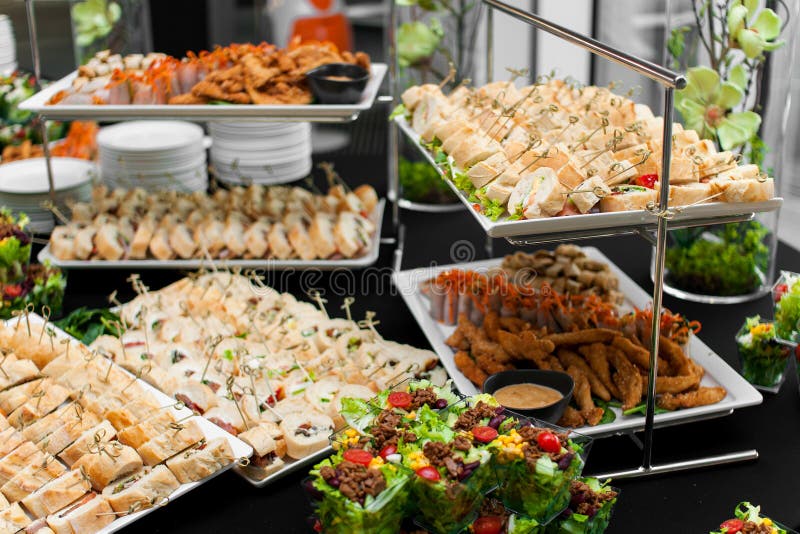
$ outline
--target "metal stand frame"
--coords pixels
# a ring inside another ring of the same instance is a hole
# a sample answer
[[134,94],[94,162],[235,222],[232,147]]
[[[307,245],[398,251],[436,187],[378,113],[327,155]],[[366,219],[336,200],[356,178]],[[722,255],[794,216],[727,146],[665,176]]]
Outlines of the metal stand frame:
[[[536,28],[547,32],[594,54],[619,64],[661,84],[664,90],[662,153],[662,175],[656,224],[608,229],[577,231],[505,238],[513,245],[526,245],[625,234],[639,235],[655,246],[655,254],[652,333],[644,434],[641,443],[635,435],[631,436],[643,451],[641,465],[636,468],[594,475],[600,478],[621,479],[654,475],[757,459],[758,451],[750,450],[656,465],[653,459],[654,429],[654,418],[656,403],[656,359],[658,354],[664,278],[666,242],[668,228],[692,226],[703,224],[752,220],[754,214],[700,220],[687,224],[676,223],[670,226],[668,208],[674,90],[685,88],[686,80],[682,74],[618,50],[594,39],[560,26],[534,14],[509,5],[501,0],[480,0],[488,7],[487,14],[486,53],[487,81],[493,78],[493,11],[497,10]],[[398,156],[397,125],[389,133],[390,166]],[[402,257],[402,239],[395,257],[395,269],[400,270]],[[395,49],[390,48],[390,74],[395,74],[391,69],[396,68]],[[391,2],[390,24],[396,23],[394,2]],[[395,176],[389,185],[396,187],[396,167],[389,172]],[[491,252],[492,238],[487,236],[486,251]],[[398,218],[394,225],[402,231],[402,224]],[[393,26],[387,31],[394,32]]]

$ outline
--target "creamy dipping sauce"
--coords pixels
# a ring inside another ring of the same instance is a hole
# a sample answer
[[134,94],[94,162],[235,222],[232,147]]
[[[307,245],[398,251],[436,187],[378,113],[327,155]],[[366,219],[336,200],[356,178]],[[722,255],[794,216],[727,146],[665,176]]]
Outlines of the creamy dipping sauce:
[[534,409],[541,408],[552,405],[562,399],[563,395],[558,391],[552,388],[535,384],[527,383],[520,383],[502,387],[492,394],[501,405],[511,409]]
[[343,76],[329,75],[330,76],[325,76],[325,79],[332,81],[340,81],[344,82],[351,81],[354,79],[347,76]]

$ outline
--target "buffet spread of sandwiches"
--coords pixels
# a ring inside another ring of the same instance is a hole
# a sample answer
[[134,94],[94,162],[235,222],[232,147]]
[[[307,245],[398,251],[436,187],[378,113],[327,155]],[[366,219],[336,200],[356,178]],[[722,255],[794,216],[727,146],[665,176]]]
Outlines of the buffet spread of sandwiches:
[[55,333],[47,323],[33,323],[31,316],[0,328],[0,523],[0,532],[75,534],[93,533],[130,514],[167,503],[171,494],[183,484],[199,481],[232,464],[235,460],[231,445],[226,437],[209,438],[198,423],[199,419],[178,403],[156,398],[156,394],[137,378],[73,339]]
[[232,104],[311,104],[313,96],[306,80],[306,73],[319,66],[331,63],[351,63],[370,70],[370,57],[364,52],[339,51],[332,42],[302,42],[297,37],[285,48],[281,49],[268,43],[252,44],[233,44],[198,53],[189,52],[184,58],[177,58],[161,53],[118,55],[106,50],[99,52],[79,69],[69,88],[58,92],[48,101],[49,105],[200,105],[222,102]]
[[74,203],[71,208],[71,220],[53,230],[50,240],[50,252],[60,260],[102,260],[107,261],[152,259],[163,260],[200,258],[211,259],[298,259],[306,260],[356,258],[364,255],[371,248],[376,226],[370,217],[379,201],[375,189],[365,184],[352,190],[341,184],[332,184],[327,194],[315,193],[300,187],[275,186],[267,187],[255,184],[248,187],[237,186],[229,190],[219,188],[213,195],[205,192],[183,193],[174,191],[149,193],[140,188],[108,190],[105,186],[95,187],[90,203]]
[[307,302],[299,301],[287,293],[280,293],[262,284],[259,279],[221,270],[187,277],[159,291],[150,291],[134,280],[139,296],[120,307],[120,315],[127,328],[120,337],[100,336],[91,347],[253,447],[256,452],[244,472],[251,479],[262,480],[293,462],[327,447],[331,432],[345,423],[338,411],[344,397],[369,399],[388,385],[412,376],[443,383],[447,378],[434,353],[385,340],[377,333],[371,313],[364,321],[329,317],[325,311]]
[[[556,78],[518,89],[513,82],[493,82],[478,88],[459,86],[446,96],[436,84],[409,87],[401,96],[407,119],[424,146],[450,163],[454,184],[473,199],[476,209],[495,219],[504,214],[511,220],[631,210],[654,209],[658,201],[662,159],[663,118],[654,116],[650,108],[598,86],[577,87]],[[738,156],[729,151],[717,152],[714,143],[675,123],[673,132],[669,206],[678,207],[710,202],[753,202],[769,200],[774,196],[774,180],[765,176],[756,165],[738,165]]]

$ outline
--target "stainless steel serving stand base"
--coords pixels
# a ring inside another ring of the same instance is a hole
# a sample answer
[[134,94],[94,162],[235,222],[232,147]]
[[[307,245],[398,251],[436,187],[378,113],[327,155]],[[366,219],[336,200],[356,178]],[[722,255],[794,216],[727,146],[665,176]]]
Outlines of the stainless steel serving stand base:
[[756,449],[751,449],[744,451],[724,454],[694,459],[684,460],[662,464],[654,464],[647,467],[641,466],[626,470],[615,471],[589,475],[602,480],[611,479],[616,480],[654,476],[683,471],[710,467],[735,463],[749,461],[754,461],[758,459],[759,455]]

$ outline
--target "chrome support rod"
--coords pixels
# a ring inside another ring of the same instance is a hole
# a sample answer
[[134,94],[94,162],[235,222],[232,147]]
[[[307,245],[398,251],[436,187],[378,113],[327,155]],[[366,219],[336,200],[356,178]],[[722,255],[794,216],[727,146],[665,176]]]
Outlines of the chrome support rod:
[[687,84],[684,76],[664,67],[646,60],[633,56],[586,36],[558,25],[534,14],[515,7],[499,0],[482,0],[484,4],[547,32],[566,41],[574,44],[590,52],[631,69],[667,87],[682,89]]
[[688,470],[710,467],[746,461],[754,461],[758,459],[759,453],[754,449],[744,451],[725,454],[689,460],[677,461],[677,462],[654,465],[647,468],[641,467],[633,469],[597,474],[592,474],[592,476],[601,480],[611,479],[616,480],[660,475]]
[[494,47],[494,41],[493,37],[494,29],[493,21],[494,17],[494,12],[492,8],[488,8],[486,16],[486,83],[492,81],[494,73],[493,61]]
[[662,170],[658,211],[658,221],[656,233],[656,239],[651,334],[651,350],[648,373],[648,383],[646,403],[644,442],[642,464],[642,469],[646,470],[652,468],[652,457],[654,422],[656,396],[657,358],[661,333],[660,322],[662,307],[665,260],[668,220],[667,212],[669,197],[669,184],[671,160],[673,106],[674,88],[666,86],[664,92],[663,132],[662,141]]
[[[41,90],[41,66],[39,44],[33,0],[25,0],[29,37],[35,81],[35,88],[37,92]],[[38,118],[43,150],[43,154],[45,159],[48,182],[50,200],[54,205],[56,200],[53,172],[46,121],[44,117],[40,115]]]
[[[399,173],[399,141],[398,126],[392,121],[388,128],[387,151],[387,196],[391,206],[391,226],[392,234],[397,236],[400,228],[400,210],[399,206],[400,198]],[[399,89],[397,81],[397,54],[395,36],[398,19],[396,2],[390,0],[385,35],[385,44],[387,48],[389,57],[388,67],[389,79],[389,91],[391,95],[390,112],[394,107],[399,96],[397,93]]]

